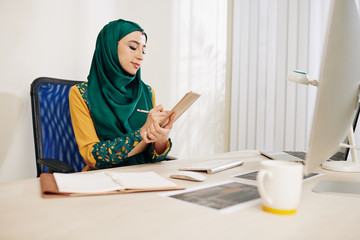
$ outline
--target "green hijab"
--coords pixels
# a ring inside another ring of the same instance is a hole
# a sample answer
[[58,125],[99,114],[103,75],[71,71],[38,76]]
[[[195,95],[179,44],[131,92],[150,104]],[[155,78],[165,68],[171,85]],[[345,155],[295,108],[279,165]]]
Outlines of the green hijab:
[[139,31],[143,32],[143,30],[138,24],[120,19],[109,23],[101,30],[98,36],[90,70],[88,77],[88,92],[90,107],[90,113],[94,123],[96,131],[100,140],[113,140],[118,137],[122,137],[127,133],[138,129],[142,127],[146,120],[146,114],[138,113],[135,109],[141,109],[148,110],[152,108],[152,100],[151,93],[146,85],[141,81],[140,68],[135,75],[131,75],[124,70],[120,65],[117,48],[118,46],[118,41],[130,33],[135,31]]

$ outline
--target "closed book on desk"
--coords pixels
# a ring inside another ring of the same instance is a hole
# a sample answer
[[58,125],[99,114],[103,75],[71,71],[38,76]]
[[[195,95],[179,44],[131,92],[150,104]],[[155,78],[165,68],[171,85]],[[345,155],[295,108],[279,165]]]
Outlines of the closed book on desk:
[[[167,114],[160,122],[160,126],[164,126],[168,121],[169,118],[174,111],[176,113],[175,117],[175,121],[196,101],[200,96],[200,94],[192,92],[188,92]],[[148,144],[143,141],[142,141],[136,145],[129,153],[127,156],[128,157],[135,155],[142,152],[147,148]]]
[[85,173],[66,174],[58,173],[51,174],[49,173],[45,173],[41,174],[40,179],[42,194],[43,198],[52,197],[80,196],[103,195],[140,192],[152,191],[156,191],[179,190],[183,188],[153,172],[127,172],[105,171],[95,171],[97,172]]
[[194,164],[180,168],[179,170],[190,171],[197,171],[206,172],[209,174],[211,174],[219,172],[230,169],[235,167],[240,166],[244,163],[243,160],[212,160],[210,161]]

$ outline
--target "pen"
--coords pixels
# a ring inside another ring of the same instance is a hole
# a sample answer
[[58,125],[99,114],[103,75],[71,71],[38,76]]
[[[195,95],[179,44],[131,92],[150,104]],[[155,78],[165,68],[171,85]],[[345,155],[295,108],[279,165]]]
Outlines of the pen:
[[137,110],[138,112],[145,113],[149,113],[149,111],[138,109]]

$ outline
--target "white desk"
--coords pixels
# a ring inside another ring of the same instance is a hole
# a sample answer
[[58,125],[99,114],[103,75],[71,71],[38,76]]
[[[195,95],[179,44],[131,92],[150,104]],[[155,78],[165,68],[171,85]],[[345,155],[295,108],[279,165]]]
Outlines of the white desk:
[[[360,198],[334,195],[319,194],[311,191],[314,185],[321,179],[351,179],[360,181],[360,174],[329,173],[304,182],[302,198],[298,212],[294,215],[285,216],[272,214],[262,211],[260,203],[245,209],[226,214],[210,209],[160,196],[160,192],[81,197],[43,199],[40,195],[39,179],[30,179],[13,182],[0,183],[0,239],[158,239],[281,239],[360,239]],[[246,183],[252,183],[248,180],[229,178],[230,176],[257,169],[259,160],[264,159],[255,151],[244,151],[218,155],[225,159],[237,159],[242,158],[247,162],[242,166],[212,175],[207,175],[207,180],[201,183],[170,179],[188,188],[197,187],[203,184],[211,184],[225,180],[230,180]],[[172,172],[194,160],[185,159],[155,164],[118,168],[122,171],[154,171],[167,178]],[[196,161],[208,160],[212,158],[200,159]]]

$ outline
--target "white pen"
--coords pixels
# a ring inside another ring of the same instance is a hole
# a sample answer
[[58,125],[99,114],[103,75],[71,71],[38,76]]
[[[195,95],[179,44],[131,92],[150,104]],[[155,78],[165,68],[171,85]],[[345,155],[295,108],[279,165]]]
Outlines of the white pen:
[[149,113],[149,111],[138,109],[137,110],[138,112],[145,113]]

